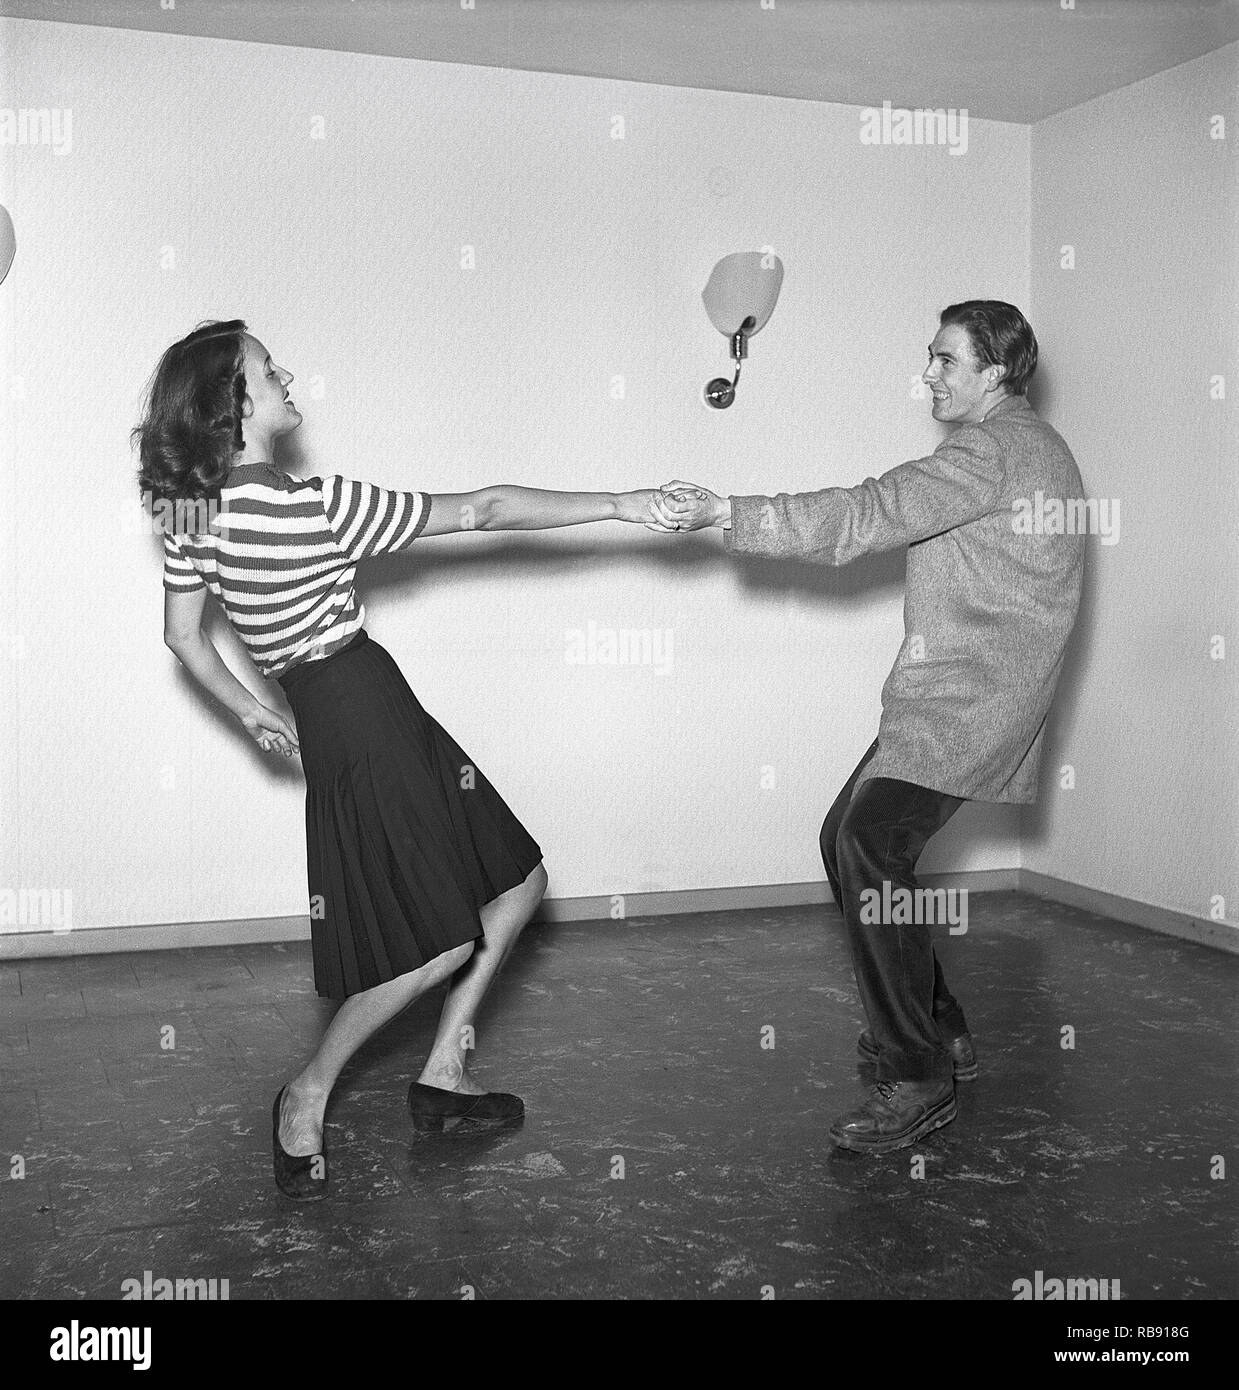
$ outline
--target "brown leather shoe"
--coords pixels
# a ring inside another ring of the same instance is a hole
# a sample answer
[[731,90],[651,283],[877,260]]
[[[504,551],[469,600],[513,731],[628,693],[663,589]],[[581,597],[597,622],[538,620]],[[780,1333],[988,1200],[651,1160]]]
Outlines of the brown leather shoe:
[[[954,1038],[943,1038],[953,1059],[953,1072],[955,1081],[971,1081],[977,1078],[979,1070],[971,1035],[963,1033]],[[879,1049],[871,1031],[867,1029],[858,1037],[857,1052],[867,1062],[876,1062],[879,1054]]]
[[868,1098],[860,1107],[837,1118],[830,1127],[829,1135],[836,1145],[853,1150],[878,1154],[910,1146],[923,1136],[953,1120],[956,1114],[955,1088],[952,1079],[938,1081],[919,1082],[903,1081],[879,1081],[872,1087]]

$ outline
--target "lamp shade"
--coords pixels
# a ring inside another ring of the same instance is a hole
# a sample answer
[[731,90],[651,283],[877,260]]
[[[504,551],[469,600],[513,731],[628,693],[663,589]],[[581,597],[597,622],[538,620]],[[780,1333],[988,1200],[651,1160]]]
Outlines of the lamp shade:
[[0,283],[6,277],[15,254],[15,232],[11,218],[6,209],[0,206]]
[[702,295],[707,314],[717,330],[729,337],[737,332],[746,318],[753,316],[754,326],[746,330],[749,337],[757,333],[769,319],[777,301],[783,277],[783,264],[773,253],[754,252],[734,253],[723,258],[714,266]]

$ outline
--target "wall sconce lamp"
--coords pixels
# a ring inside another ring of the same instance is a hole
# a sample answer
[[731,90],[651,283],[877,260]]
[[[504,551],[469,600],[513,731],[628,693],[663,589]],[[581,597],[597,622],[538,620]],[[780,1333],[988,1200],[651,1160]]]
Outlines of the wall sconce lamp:
[[714,378],[705,386],[704,397],[707,403],[717,409],[727,408],[733,403],[743,361],[747,356],[747,343],[767,322],[777,302],[783,276],[783,262],[772,253],[742,252],[726,256],[714,266],[702,296],[707,313],[715,328],[729,339],[731,357],[736,366],[734,379]]
[[15,234],[13,224],[7,209],[0,205],[0,284],[7,275],[15,254]]

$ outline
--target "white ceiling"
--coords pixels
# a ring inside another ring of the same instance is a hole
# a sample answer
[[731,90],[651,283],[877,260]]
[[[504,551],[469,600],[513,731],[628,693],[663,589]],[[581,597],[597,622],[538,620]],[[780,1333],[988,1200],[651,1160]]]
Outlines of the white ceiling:
[[1029,123],[1239,39],[1239,0],[1074,0],[1074,10],[1061,8],[1069,0],[772,0],[708,0],[474,0],[470,11],[457,0],[183,0],[167,11],[155,0],[0,0],[0,14],[29,18],[711,89],[854,104],[966,108],[972,117]]

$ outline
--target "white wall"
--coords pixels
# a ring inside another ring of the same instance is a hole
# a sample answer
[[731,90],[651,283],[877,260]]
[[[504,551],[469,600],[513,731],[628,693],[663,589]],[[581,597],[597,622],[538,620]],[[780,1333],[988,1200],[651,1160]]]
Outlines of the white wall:
[[[1239,455],[1234,403],[1239,391],[1236,357],[1239,180],[1234,95],[1239,86],[1239,43],[1224,48],[1041,122],[1032,128],[1032,314],[1048,369],[1039,385],[1043,411],[1072,445],[1089,495],[1119,501],[1119,543],[1089,542],[1085,595],[1046,770],[1074,767],[1075,790],[1059,790],[1054,774],[1045,776],[1041,804],[1024,818],[1023,867],[1163,908],[1207,918],[1218,895],[1226,901],[1226,921],[1239,926],[1237,680],[1239,665],[1236,461]],[[1232,123],[1223,140],[1210,139],[1211,121],[1220,112]],[[1226,400],[1211,400],[1212,378],[1226,376]],[[1063,246],[1075,247],[1075,269],[1059,268]],[[1215,634],[1228,643],[1225,661],[1210,656]]]
[[[77,926],[275,916],[305,911],[303,787],[296,769],[260,756],[229,717],[198,694],[163,644],[159,546],[120,522],[135,485],[127,435],[160,352],[203,318],[242,316],[293,374],[305,422],[284,462],[293,472],[353,474],[387,485],[451,492],[497,482],[595,490],[657,484],[678,473],[733,493],[848,485],[931,450],[942,434],[910,390],[943,305],[968,296],[1028,298],[1028,128],[973,120],[967,150],[861,145],[859,108],[28,21],[1,21],[10,105],[72,108],[73,149],[11,148],[0,197],[18,225],[19,257],[0,297],[15,343],[5,361],[13,438],[0,485],[6,622],[21,649],[3,661],[4,806],[0,883],[71,889]],[[545,849],[553,896],[821,880],[817,828],[836,791],[877,731],[880,687],[901,642],[902,554],[837,571],[728,562],[716,533],[683,541],[610,524],[540,535],[439,538],[361,573],[371,635],[393,651],[418,695],[490,776]],[[781,303],[752,348],[737,406],[716,414],[700,402],[703,382],[727,368],[726,343],[707,322],[699,292],[719,256],[771,244],[787,265]],[[1018,812],[970,806],[930,846],[924,869],[1014,867]],[[588,625],[672,631],[673,670],[568,666],[564,633]],[[241,673],[246,659],[221,630],[226,659]],[[477,269],[459,268],[461,246],[476,247]]]

